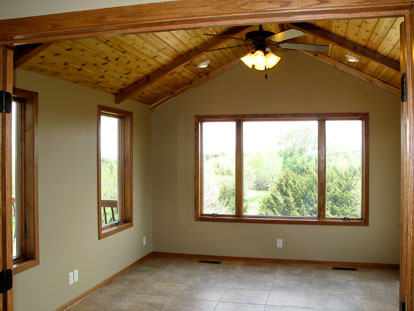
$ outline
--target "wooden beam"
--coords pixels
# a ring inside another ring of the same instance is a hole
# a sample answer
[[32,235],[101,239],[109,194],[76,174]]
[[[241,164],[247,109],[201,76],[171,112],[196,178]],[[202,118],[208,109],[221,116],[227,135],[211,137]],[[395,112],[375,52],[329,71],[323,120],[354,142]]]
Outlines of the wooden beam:
[[348,51],[356,53],[389,68],[399,72],[400,70],[400,63],[376,52],[339,36],[326,30],[309,23],[293,23],[288,25],[289,27],[297,29],[324,40],[326,40],[333,44],[338,46]]
[[405,12],[414,2],[413,0],[293,0],[281,1],[221,0],[183,0],[92,10],[13,19],[0,21],[0,45],[20,43],[38,43],[47,41],[91,37],[95,36],[184,29],[219,26],[290,22],[296,21],[349,18],[361,18],[395,16],[402,16]]
[[173,93],[161,99],[150,105],[151,110],[154,111],[158,109],[180,96],[192,89],[202,84],[211,79],[228,70],[241,63],[240,59],[237,58],[232,61],[221,67],[207,74],[195,81],[189,84],[184,86]]
[[303,53],[310,56],[315,58],[323,62],[350,74],[354,76],[370,83],[391,93],[396,95],[400,95],[400,89],[392,85],[386,83],[376,78],[358,70],[350,66],[331,58],[324,54],[314,52],[300,51]]
[[[206,50],[213,49],[231,40],[227,38],[214,38],[206,42],[204,46],[202,46],[203,50],[197,49],[190,50],[189,52],[183,55],[169,64],[139,80],[120,92],[115,96],[115,103],[119,104],[120,103],[133,96],[150,85],[174,71],[186,65],[193,60],[201,55],[205,49]],[[237,26],[239,27],[234,27],[223,33],[222,35],[227,36],[235,36],[247,30],[251,26]]]
[[48,42],[50,43],[39,43],[23,45],[16,46],[14,50],[14,69],[18,68],[19,67],[28,61],[33,57],[51,45],[52,43]]

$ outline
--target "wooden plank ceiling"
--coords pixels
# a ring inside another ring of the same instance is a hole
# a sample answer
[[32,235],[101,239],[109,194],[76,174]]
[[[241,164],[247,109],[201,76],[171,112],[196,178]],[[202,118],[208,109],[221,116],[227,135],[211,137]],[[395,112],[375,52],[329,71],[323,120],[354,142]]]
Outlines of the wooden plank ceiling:
[[[208,36],[203,34],[223,34],[244,39],[246,32],[257,29],[257,26],[240,26],[229,28],[212,28],[114,36],[55,42],[50,44],[16,47],[16,56],[15,67],[64,80],[109,93],[114,94],[117,103],[129,98],[150,105],[152,109],[157,109],[183,93],[240,63],[239,58],[250,50],[244,47],[204,53],[203,50],[244,44],[238,40]],[[325,53],[305,52],[309,55],[396,94],[398,93],[400,80],[399,63],[400,52],[399,29],[402,18],[321,21],[310,23],[286,24],[281,25],[273,24],[264,25],[264,29],[277,33],[290,28],[296,28],[305,32],[306,36],[295,39],[293,42],[330,45],[329,51]],[[348,63],[345,54],[353,55],[359,59],[359,63]],[[201,70],[196,66],[206,60],[210,60],[210,67]]]

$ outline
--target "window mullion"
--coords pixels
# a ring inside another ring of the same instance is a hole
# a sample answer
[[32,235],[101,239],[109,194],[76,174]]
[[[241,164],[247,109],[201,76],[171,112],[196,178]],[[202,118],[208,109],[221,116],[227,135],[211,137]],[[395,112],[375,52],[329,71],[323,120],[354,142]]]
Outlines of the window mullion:
[[318,219],[324,220],[326,216],[325,213],[326,191],[326,139],[325,120],[319,120],[318,123]]
[[243,150],[242,143],[243,139],[242,134],[243,136],[242,129],[242,120],[237,120],[236,123],[236,217],[243,217]]

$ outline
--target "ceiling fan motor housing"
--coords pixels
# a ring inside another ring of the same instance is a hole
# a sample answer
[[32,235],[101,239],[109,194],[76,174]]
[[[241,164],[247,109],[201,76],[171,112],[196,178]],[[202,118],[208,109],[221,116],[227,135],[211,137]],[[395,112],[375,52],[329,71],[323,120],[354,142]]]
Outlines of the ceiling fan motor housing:
[[260,50],[265,51],[266,49],[266,39],[271,36],[272,36],[276,33],[269,31],[267,31],[263,30],[262,26],[260,26],[259,30],[248,32],[246,35],[246,40],[253,42],[255,46],[255,50]]

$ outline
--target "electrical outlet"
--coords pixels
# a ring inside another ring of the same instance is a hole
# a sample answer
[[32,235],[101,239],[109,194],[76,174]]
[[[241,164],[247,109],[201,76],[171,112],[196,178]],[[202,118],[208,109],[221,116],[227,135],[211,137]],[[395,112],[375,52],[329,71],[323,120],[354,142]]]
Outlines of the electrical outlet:
[[74,269],[74,282],[78,282],[79,278],[79,273],[77,268],[75,271]]
[[282,248],[283,246],[283,240],[281,239],[277,239],[277,248]]
[[73,283],[73,272],[70,272],[69,275],[69,279],[68,282],[69,280],[69,285],[72,285]]
[[143,239],[143,246],[146,246],[147,242],[146,236],[144,236]]

